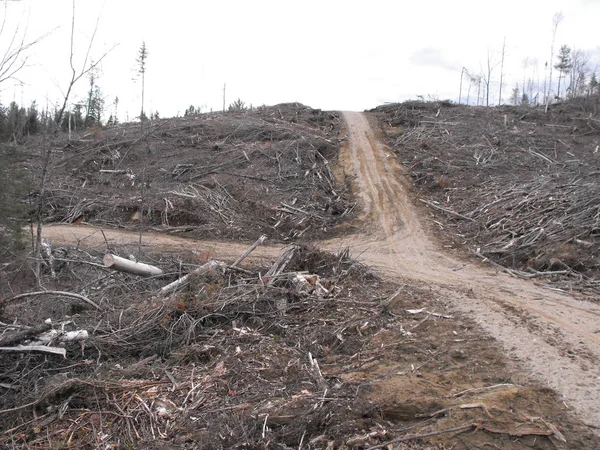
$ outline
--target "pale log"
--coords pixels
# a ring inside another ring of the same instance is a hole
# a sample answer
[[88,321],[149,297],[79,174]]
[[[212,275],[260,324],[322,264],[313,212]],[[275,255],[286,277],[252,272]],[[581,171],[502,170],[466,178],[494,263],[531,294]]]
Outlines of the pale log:
[[0,351],[15,352],[38,352],[54,354],[62,356],[66,358],[66,349],[59,347],[51,347],[40,345],[36,345],[32,346],[26,346],[4,347],[0,347]]
[[263,235],[245,251],[230,267],[234,267],[241,263],[245,258],[267,239],[267,235]]
[[155,276],[163,274],[163,271],[158,267],[143,263],[139,263],[134,261],[111,254],[106,254],[103,259],[103,261],[106,267],[119,271],[144,276]]

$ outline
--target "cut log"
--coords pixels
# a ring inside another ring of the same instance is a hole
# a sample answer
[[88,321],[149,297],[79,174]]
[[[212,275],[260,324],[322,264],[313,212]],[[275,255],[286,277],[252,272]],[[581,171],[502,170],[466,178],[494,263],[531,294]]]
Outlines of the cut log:
[[39,352],[60,355],[66,358],[66,349],[57,347],[50,347],[37,345],[35,346],[26,346],[4,347],[0,347],[0,351],[13,352]]
[[56,330],[50,330],[44,333],[37,336],[35,341],[30,345],[46,345],[52,342],[56,341],[60,342],[79,341],[83,341],[89,339],[89,334],[87,330],[77,330],[73,331],[63,332]]
[[0,347],[5,347],[20,343],[21,342],[34,336],[36,336],[51,329],[52,325],[48,323],[44,323],[37,326],[28,328],[14,333],[0,339]]
[[134,261],[111,254],[106,254],[103,259],[103,261],[106,267],[119,271],[142,276],[155,276],[163,274],[163,271],[158,267],[143,263],[139,263]]
[[267,239],[267,235],[263,235],[245,251],[230,267],[234,267],[241,263],[245,258]]

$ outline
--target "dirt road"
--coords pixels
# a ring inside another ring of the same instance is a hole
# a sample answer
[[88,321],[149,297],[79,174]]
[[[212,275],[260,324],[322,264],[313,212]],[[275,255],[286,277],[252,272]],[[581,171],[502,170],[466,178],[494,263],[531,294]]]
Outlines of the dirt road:
[[[510,353],[520,359],[531,374],[561,394],[566,405],[574,409],[592,428],[600,427],[600,305],[536,286],[533,282],[513,278],[506,274],[451,256],[436,239],[427,233],[408,193],[409,178],[406,172],[394,159],[372,130],[364,114],[348,112],[343,114],[348,127],[349,145],[342,152],[340,159],[344,171],[356,177],[356,192],[363,205],[360,233],[320,243],[323,247],[334,251],[350,246],[353,255],[379,270],[383,276],[398,282],[425,284],[438,296],[457,310],[471,317]],[[106,246],[105,240],[114,243],[133,243],[138,241],[137,233],[59,225],[44,228],[46,237],[55,241],[74,243],[79,242],[85,246]],[[144,233],[143,244],[173,250],[213,250],[221,257],[236,257],[247,245],[189,241],[185,239]],[[252,256],[256,259],[267,258],[279,253],[279,248],[263,247]]]

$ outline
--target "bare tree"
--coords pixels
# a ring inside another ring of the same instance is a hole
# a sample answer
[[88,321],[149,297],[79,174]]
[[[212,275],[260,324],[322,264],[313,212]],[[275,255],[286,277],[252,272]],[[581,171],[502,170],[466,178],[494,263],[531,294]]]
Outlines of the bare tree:
[[481,68],[481,73],[483,81],[485,86],[486,92],[485,91],[486,96],[485,100],[486,102],[486,106],[489,107],[490,88],[491,84],[492,74],[499,64],[499,62],[495,62],[494,53],[488,47],[486,68]]
[[499,94],[499,98],[498,105],[501,105],[502,101],[502,91],[503,87],[504,71],[505,51],[506,47],[506,37],[504,37],[504,41],[503,42],[501,59],[500,76]]
[[[71,93],[75,84],[83,77],[100,64],[100,63],[114,47],[105,52],[97,61],[89,64],[91,51],[98,27],[100,17],[98,17],[94,30],[87,49],[81,70],[77,73],[74,62],[75,0],[72,1],[72,13],[69,62],[72,74],[66,93],[65,93],[62,106],[54,120],[59,131],[64,119],[64,115],[69,99]],[[36,239],[34,248],[37,264],[35,272],[39,284],[40,280],[41,263],[42,237],[42,224],[43,210],[45,202],[45,191],[47,175],[52,153],[50,146],[45,146],[46,148],[43,154],[42,170],[39,188],[37,210],[36,218],[37,222]]]
[[570,96],[575,97],[585,95],[586,85],[586,81],[589,75],[590,70],[589,69],[590,55],[579,49],[573,49],[571,56],[571,63],[570,84],[569,88],[570,92]]
[[83,63],[79,72],[76,69],[74,63],[74,41],[75,19],[75,0],[72,1],[72,18],[71,25],[70,48],[70,54],[69,61],[71,72],[71,78],[68,85],[66,93],[64,95],[63,103],[57,115],[55,120],[60,130],[64,117],[64,113],[68,103],[74,85],[83,77],[98,66],[109,53],[113,50],[115,46],[103,53],[101,57],[94,62],[90,62],[90,56],[100,20],[100,16],[98,16],[93,33],[90,39]]
[[21,20],[18,23],[11,36],[6,28],[8,13],[8,1],[4,0],[4,13],[0,27],[0,42],[6,36],[8,40],[6,47],[0,54],[0,85],[5,82],[11,79],[16,79],[19,72],[26,67],[29,56],[28,51],[51,33],[49,32],[44,34],[30,41],[27,40],[27,23],[23,31],[21,28]]
[[475,85],[479,84],[480,82],[480,77],[475,75],[473,75],[469,73],[468,72],[469,82],[467,93],[467,97],[466,104],[469,105],[470,103],[470,98],[471,88]]
[[553,18],[552,35],[551,49],[549,69],[549,76],[547,88],[547,92],[545,92],[546,109],[547,109],[550,101],[552,89],[552,72],[554,56],[554,49],[556,34],[558,26],[564,17],[561,11],[554,14]]

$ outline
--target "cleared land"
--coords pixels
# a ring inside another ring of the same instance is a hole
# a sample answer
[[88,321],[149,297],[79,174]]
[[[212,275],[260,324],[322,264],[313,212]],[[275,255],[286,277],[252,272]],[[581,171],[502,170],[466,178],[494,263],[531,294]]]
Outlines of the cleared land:
[[[236,141],[234,150],[242,155],[235,173],[251,176],[242,190],[235,187],[241,178],[218,172],[214,185],[194,184],[192,177],[180,183],[153,173],[152,184],[128,206],[121,198],[84,207],[79,187],[66,189],[81,207],[59,217],[132,228],[101,230],[83,225],[59,225],[44,228],[55,250],[65,252],[55,280],[47,273],[46,286],[85,294],[101,305],[101,313],[57,296],[5,303],[3,317],[21,326],[38,326],[46,317],[71,320],[66,329],[76,326],[92,332],[85,346],[67,342],[68,359],[33,353],[3,354],[2,372],[5,406],[0,418],[6,430],[2,443],[16,447],[41,447],[58,444],[80,447],[133,444],[145,448],[368,448],[393,442],[400,448],[595,448],[597,419],[597,338],[580,320],[599,315],[593,304],[578,301],[451,255],[423,224],[423,212],[418,212],[408,174],[361,114],[345,114],[346,130],[336,114],[314,112],[297,104],[262,111],[194,119],[200,133],[212,119],[211,129],[227,128],[228,134],[213,135],[221,142],[241,125],[270,114],[279,127],[292,129],[264,165],[251,167],[256,140]],[[232,202],[203,211],[215,223],[201,226],[191,219],[168,225],[143,207],[192,185],[201,195],[196,205],[204,205],[221,187],[235,199],[245,192],[264,192],[274,196],[259,229],[238,219]],[[303,247],[296,248],[280,277],[264,276],[284,250],[281,245],[261,246],[237,269],[232,267],[195,274],[185,289],[171,295],[161,295],[160,288],[212,258],[232,263],[248,245],[222,242],[223,237],[257,238],[262,232],[279,241],[321,237],[320,247],[334,251],[334,255]],[[161,266],[167,277],[146,279],[106,271],[95,265],[106,250]],[[101,171],[134,166],[127,158],[140,158],[145,138],[131,152],[122,154],[108,169],[88,169],[85,177],[129,174]],[[56,161],[65,174],[54,179],[66,186],[75,185],[67,175],[81,165],[82,158],[67,154]],[[303,142],[321,134],[332,148],[311,153],[320,137],[307,146],[307,168],[295,159]],[[144,165],[163,168],[173,141],[165,135],[164,152],[150,152]],[[299,284],[296,277],[301,272],[318,275],[326,292]],[[291,186],[280,189],[277,159],[289,162]],[[188,169],[201,175],[215,164],[199,158]],[[195,159],[195,147],[188,145],[177,161]],[[54,209],[69,212],[69,203],[56,196]],[[210,241],[171,236],[173,232],[193,233]],[[140,225],[163,232],[138,235],[134,230]],[[307,124],[305,117],[327,117],[326,122]],[[10,337],[20,329],[8,326],[3,335]],[[285,233],[279,232],[279,220],[289,223]],[[88,143],[91,153],[106,144]],[[14,285],[17,272],[5,272]],[[345,247],[364,264],[350,259]],[[220,215],[231,212],[229,225]],[[202,145],[209,149],[213,142],[207,138]],[[146,214],[132,218],[136,208]],[[103,192],[97,178],[93,188]],[[505,354],[510,349],[521,361]],[[335,214],[334,200],[342,204]]]

